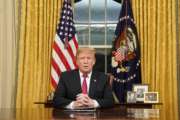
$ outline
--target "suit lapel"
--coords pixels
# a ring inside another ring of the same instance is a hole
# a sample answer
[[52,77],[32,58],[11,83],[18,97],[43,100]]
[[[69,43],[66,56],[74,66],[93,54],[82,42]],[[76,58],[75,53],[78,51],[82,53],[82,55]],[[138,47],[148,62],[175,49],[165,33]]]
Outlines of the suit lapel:
[[95,72],[92,72],[91,78],[90,81],[90,85],[89,92],[89,96],[92,97],[94,96],[94,91],[97,91],[95,90],[97,86],[96,81],[97,83],[96,76]]

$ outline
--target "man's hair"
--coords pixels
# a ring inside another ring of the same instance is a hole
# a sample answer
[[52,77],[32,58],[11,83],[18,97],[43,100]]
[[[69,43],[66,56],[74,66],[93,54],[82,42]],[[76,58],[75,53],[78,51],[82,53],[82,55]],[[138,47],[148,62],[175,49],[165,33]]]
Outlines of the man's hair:
[[95,57],[96,50],[94,48],[90,47],[79,47],[76,55],[76,59],[78,57],[80,53],[84,52],[88,52],[94,54]]

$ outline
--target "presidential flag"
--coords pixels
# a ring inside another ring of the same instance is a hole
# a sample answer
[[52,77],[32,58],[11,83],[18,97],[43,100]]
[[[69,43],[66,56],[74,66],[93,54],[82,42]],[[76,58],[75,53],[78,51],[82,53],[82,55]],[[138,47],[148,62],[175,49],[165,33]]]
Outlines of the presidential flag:
[[58,24],[53,45],[52,53],[51,68],[51,84],[53,87],[55,89],[59,81],[60,76],[62,72],[72,70],[77,68],[75,57],[78,47],[77,37],[76,36],[76,32],[73,20],[73,15],[71,3],[71,0],[64,0],[63,6],[62,6],[60,22]]
[[133,84],[137,83],[141,83],[141,78],[140,59],[140,51],[138,38],[137,31],[133,15],[133,13],[130,0],[123,0],[122,6],[119,17],[115,32],[115,39],[113,44],[112,53],[111,65],[112,69],[112,73],[114,77],[113,84],[113,89],[115,94],[119,101],[119,102],[123,103],[126,102],[126,97],[127,91],[131,91],[132,89]]

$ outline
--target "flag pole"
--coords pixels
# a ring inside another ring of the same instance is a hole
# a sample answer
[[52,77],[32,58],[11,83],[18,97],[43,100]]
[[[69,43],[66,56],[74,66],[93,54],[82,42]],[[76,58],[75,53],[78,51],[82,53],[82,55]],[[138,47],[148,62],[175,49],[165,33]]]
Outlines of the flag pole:
[[[128,22],[127,24],[128,18],[127,20],[128,11],[127,0],[123,1],[127,3],[124,4],[126,4],[126,8],[125,15],[126,18],[125,21],[126,19],[125,24],[125,29],[124,27],[125,34],[124,32],[125,35],[124,36],[126,41],[125,44],[126,42],[126,47],[128,47],[127,38],[127,26]],[[127,52],[125,52],[125,57],[127,54]]]

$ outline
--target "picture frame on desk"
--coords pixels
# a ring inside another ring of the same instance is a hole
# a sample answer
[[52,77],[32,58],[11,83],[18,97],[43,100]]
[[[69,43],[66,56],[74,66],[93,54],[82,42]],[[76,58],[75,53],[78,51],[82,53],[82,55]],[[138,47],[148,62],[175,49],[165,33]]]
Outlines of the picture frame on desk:
[[136,102],[144,102],[144,92],[148,92],[148,84],[134,84],[133,87],[133,91],[136,92]]
[[136,103],[136,92],[132,91],[127,91],[127,101],[125,102],[130,103]]
[[144,103],[158,103],[159,101],[159,93],[157,92],[144,92]]

